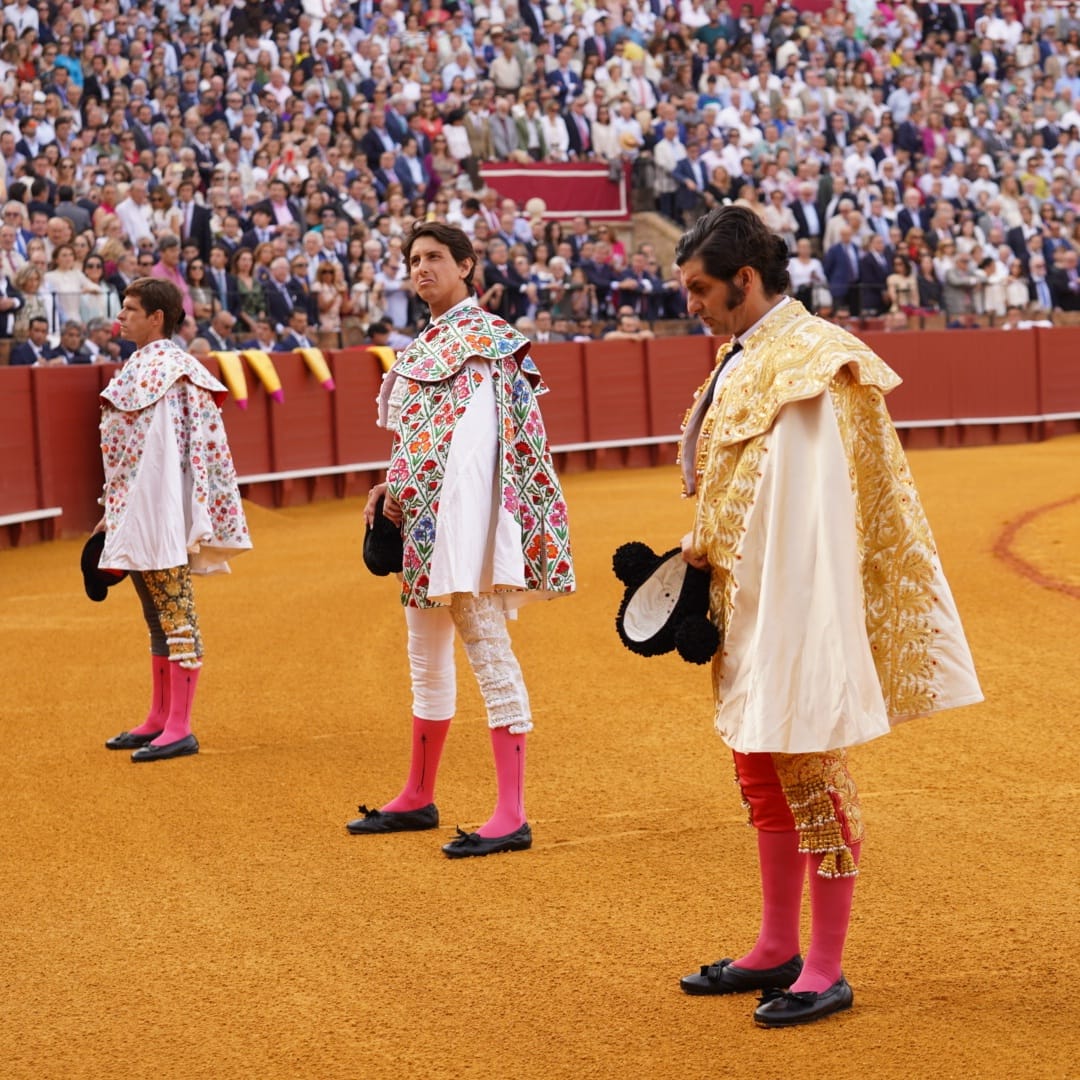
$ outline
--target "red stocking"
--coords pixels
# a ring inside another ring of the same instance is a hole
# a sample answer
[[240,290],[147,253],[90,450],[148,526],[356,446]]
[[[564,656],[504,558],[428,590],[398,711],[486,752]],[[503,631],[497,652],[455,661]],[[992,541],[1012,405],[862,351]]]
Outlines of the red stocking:
[[397,797],[381,808],[385,812],[405,812],[425,807],[434,801],[435,782],[443,748],[450,724],[450,719],[437,721],[423,719],[413,716],[412,751],[409,776],[404,787]]

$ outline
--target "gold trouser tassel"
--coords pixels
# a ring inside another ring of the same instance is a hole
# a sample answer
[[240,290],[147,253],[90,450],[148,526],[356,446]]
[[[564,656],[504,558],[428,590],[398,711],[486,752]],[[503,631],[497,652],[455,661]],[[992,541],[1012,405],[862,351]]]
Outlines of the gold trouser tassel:
[[856,786],[847,768],[846,751],[842,750],[790,755],[777,753],[772,755],[775,768],[796,824],[800,853],[824,855],[816,874],[825,878],[854,877],[859,873],[849,845],[862,842],[864,830]]

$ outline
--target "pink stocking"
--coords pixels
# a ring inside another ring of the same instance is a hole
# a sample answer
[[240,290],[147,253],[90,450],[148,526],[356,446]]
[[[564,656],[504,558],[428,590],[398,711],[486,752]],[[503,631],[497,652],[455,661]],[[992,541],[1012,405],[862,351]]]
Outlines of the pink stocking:
[[129,731],[134,735],[155,735],[164,729],[168,717],[170,700],[170,681],[169,672],[170,664],[168,656],[152,655],[152,682],[153,688],[151,706],[144,722]]
[[800,915],[804,880],[806,872],[806,856],[798,852],[798,832],[792,830],[780,832],[758,830],[757,834],[762,892],[762,921],[757,941],[749,953],[733,962],[736,967],[754,970],[764,970],[782,965],[799,953]]
[[435,721],[413,716],[412,751],[409,776],[404,787],[397,797],[381,808],[385,812],[405,812],[425,807],[434,801],[435,782],[443,748],[450,724],[450,719]]
[[182,739],[191,734],[191,711],[201,668],[187,668],[173,660],[169,665],[169,679],[170,699],[168,716],[163,732],[150,744],[156,746],[166,745]]
[[[810,879],[811,919],[811,942],[801,974],[790,990],[821,992],[832,986],[840,977],[842,972],[842,956],[848,929],[856,877],[823,878],[816,874],[823,859],[824,855],[810,855],[808,859]],[[849,845],[855,862],[859,862],[861,843]]]
[[525,823],[524,796],[525,734],[512,734],[508,727],[490,728],[491,741],[495,763],[497,783],[497,803],[491,818],[477,831],[483,837],[500,837],[514,832]]

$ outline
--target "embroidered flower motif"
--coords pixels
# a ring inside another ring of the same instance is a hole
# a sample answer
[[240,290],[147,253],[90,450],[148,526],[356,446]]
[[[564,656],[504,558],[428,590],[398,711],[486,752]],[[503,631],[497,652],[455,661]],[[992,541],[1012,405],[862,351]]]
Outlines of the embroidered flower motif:
[[430,544],[434,542],[436,530],[434,520],[429,516],[425,515],[418,520],[412,530],[412,535],[418,543],[426,544]]

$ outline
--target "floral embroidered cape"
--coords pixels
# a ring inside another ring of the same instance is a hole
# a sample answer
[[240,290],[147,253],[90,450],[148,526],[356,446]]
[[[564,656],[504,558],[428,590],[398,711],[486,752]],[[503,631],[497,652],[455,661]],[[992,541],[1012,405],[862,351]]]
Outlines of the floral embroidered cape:
[[101,443],[105,476],[103,500],[107,537],[100,563],[101,567],[130,570],[166,569],[188,563],[194,573],[229,572],[225,558],[252,547],[219,405],[228,391],[210,373],[171,341],[162,339],[136,350],[102,392]]
[[744,343],[744,355],[706,409],[696,444],[683,446],[683,457],[692,461],[698,495],[693,546],[712,566],[711,612],[727,634],[713,665],[716,726],[727,743],[740,752],[806,753],[851,746],[886,733],[894,722],[982,700],[967,642],[909,468],[884,403],[884,395],[899,379],[864,343],[792,302],[774,311]]
[[397,379],[406,381],[387,479],[392,496],[402,505],[404,549],[401,602],[410,607],[436,607],[427,594],[439,517],[439,503],[455,427],[467,409],[481,374],[467,363],[474,358],[490,362],[497,412],[498,487],[502,507],[519,529],[526,591],[538,597],[572,593],[575,585],[565,501],[552,460],[537,397],[547,391],[528,352],[528,340],[500,318],[469,302],[453,308],[430,327],[401,354],[384,382],[380,402],[380,423],[386,426],[391,391]]

